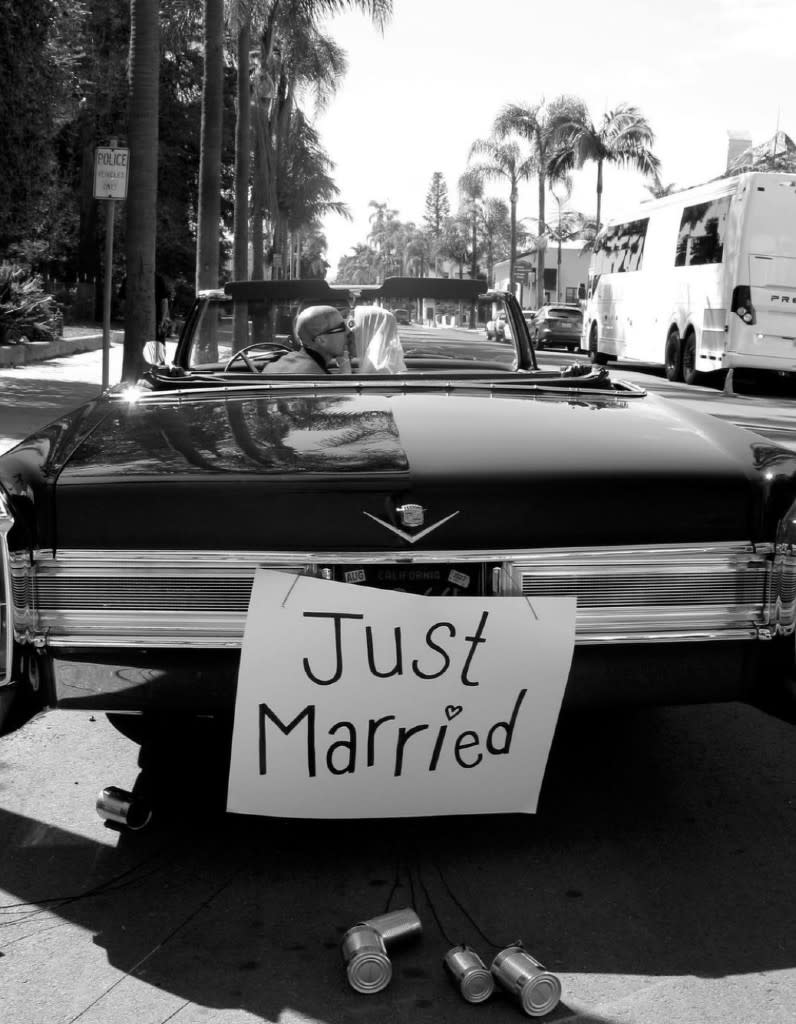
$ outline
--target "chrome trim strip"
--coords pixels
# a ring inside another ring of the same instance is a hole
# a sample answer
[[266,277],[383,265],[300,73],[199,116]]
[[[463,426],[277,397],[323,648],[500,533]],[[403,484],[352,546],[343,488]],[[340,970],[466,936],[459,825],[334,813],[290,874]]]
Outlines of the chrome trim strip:
[[[216,636],[181,634],[179,638],[132,632],[123,636],[118,634],[98,638],[96,633],[71,633],[68,638],[48,638],[48,647],[55,651],[64,648],[116,649],[120,648],[188,650],[241,650],[243,629],[242,625],[234,638],[224,638]],[[646,632],[636,635],[615,631],[584,632],[578,627],[576,631],[576,645],[643,645],[650,644],[761,640],[760,631],[755,627],[699,630],[687,629],[675,631]]]
[[[118,388],[106,394],[109,401],[132,404],[158,404],[190,401],[210,397],[245,396],[249,393],[267,393],[296,390],[329,391],[341,390],[407,392],[432,390],[436,393],[475,390],[496,394],[520,392],[532,397],[552,395],[581,395],[588,399],[619,402],[647,397],[646,390],[627,380],[613,378],[607,387],[577,387],[577,377],[565,386],[554,385],[533,377],[532,373],[517,377],[517,370],[463,370],[464,376],[456,378],[444,376],[445,371],[419,370],[409,371],[407,377],[370,380],[339,376],[321,380],[273,377],[263,380],[210,384],[205,387],[180,387],[176,377],[174,388],[153,391],[133,385]],[[223,379],[223,372],[197,369],[193,371],[194,379],[210,378]],[[493,374],[498,374],[506,379],[494,380]]]
[[484,549],[463,551],[456,549],[328,552],[309,549],[298,551],[175,550],[77,549],[62,549],[55,557],[49,549],[38,549],[34,554],[34,561],[40,565],[50,563],[66,567],[72,564],[98,564],[104,566],[179,566],[194,567],[199,560],[203,566],[225,567],[231,564],[245,567],[269,564],[293,565],[298,563],[319,562],[334,564],[377,562],[519,561],[526,562],[570,559],[617,564],[621,562],[638,563],[650,555],[714,558],[723,556],[727,558],[749,556],[767,558],[774,554],[774,545],[738,541],[707,544],[690,544],[615,546],[592,548],[565,547],[537,549]]
[[[26,556],[11,556],[12,592],[29,597],[25,607],[17,607],[17,639],[46,641],[49,646],[240,648],[247,614],[249,588],[257,566],[308,572],[332,565],[390,563],[484,563],[495,567],[487,576],[496,593],[525,593],[533,601],[533,580],[543,577],[542,594],[566,591],[566,581],[580,578],[594,602],[578,605],[576,632],[577,644],[655,643],[759,638],[763,630],[793,632],[794,604],[780,607],[772,597],[774,546],[739,542],[708,545],[655,545],[593,549],[564,548],[524,551],[403,551],[399,552],[145,551],[118,550],[35,552],[32,573]],[[602,580],[616,576],[620,602],[599,603]],[[77,607],[63,609],[59,589],[68,587]],[[639,597],[646,582],[658,603],[644,603]],[[794,559],[779,565],[780,576],[794,573]],[[147,581],[153,594],[135,590],[135,580]],[[693,583],[697,600],[688,602]]]
[[2,631],[2,620],[0,616],[0,640],[4,661],[0,663],[0,687],[7,685],[11,680],[15,620],[12,593],[10,559],[8,547],[7,536],[13,525],[14,519],[1,493],[0,496],[0,612],[5,614],[5,637]]

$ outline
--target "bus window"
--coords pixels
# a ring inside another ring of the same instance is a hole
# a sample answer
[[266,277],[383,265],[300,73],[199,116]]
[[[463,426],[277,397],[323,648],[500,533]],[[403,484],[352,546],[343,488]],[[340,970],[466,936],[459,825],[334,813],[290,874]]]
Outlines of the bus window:
[[593,269],[600,274],[620,273],[640,270],[648,222],[648,218],[615,225],[606,229],[596,242],[593,260]]
[[687,207],[683,211],[676,245],[675,266],[691,266],[721,263],[723,256],[723,245],[730,205],[731,197],[727,196],[711,201]]

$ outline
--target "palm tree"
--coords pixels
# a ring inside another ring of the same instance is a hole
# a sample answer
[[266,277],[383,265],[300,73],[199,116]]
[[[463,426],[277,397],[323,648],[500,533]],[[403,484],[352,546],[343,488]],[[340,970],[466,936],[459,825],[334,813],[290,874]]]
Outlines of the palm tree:
[[388,207],[387,203],[371,200],[368,205],[373,209],[369,216],[371,226],[368,236],[368,240],[378,254],[381,279],[395,274],[397,268],[403,261],[403,254],[405,229],[398,217],[398,211]]
[[[307,38],[313,36],[316,42],[322,38],[316,26],[321,19],[351,8],[357,9],[370,16],[377,28],[382,29],[392,12],[392,0],[231,0],[232,11],[238,10],[236,22],[239,26],[248,22],[256,27],[261,40],[260,62],[262,74],[269,76],[274,85],[274,96],[265,115],[265,124],[258,125],[258,147],[262,161],[258,166],[258,192],[253,203],[256,217],[266,210],[272,215],[277,206],[279,146],[291,144],[287,128],[294,108],[296,88],[314,74],[318,82],[325,76],[337,74],[337,69],[324,64],[323,55],[316,54],[314,70],[308,70],[307,55],[312,62],[312,46],[307,47]],[[243,193],[243,166],[249,167],[250,153],[244,154],[239,147],[251,142],[241,125],[236,134],[236,168],[240,166],[241,174],[236,179],[236,217],[239,204],[248,214],[248,179]],[[243,88],[241,73],[245,57],[239,51],[239,95]],[[243,242],[239,241],[237,226],[235,244],[242,254]],[[249,74],[247,51],[246,58],[246,82]],[[239,117],[244,104],[239,100]]]
[[[294,100],[299,90],[313,90],[316,110],[324,107],[333,94],[347,69],[346,55],[334,41],[320,33],[308,13],[300,11],[288,22],[285,15],[293,10],[284,6],[285,16],[270,22],[261,36],[257,96],[255,107],[256,146],[252,212],[253,220],[254,272],[261,276],[264,251],[263,219],[270,220],[273,248],[276,253],[284,253],[288,246],[287,228],[282,200],[288,190],[282,178],[295,161],[291,150],[302,147],[303,138],[296,120],[300,113]],[[333,167],[315,134],[311,146],[326,171]],[[326,185],[330,178],[317,178]],[[311,127],[305,117],[301,124]],[[323,199],[331,198],[327,189]]]
[[432,234],[429,230],[419,229],[412,224],[407,234],[406,245],[406,270],[413,276],[424,278],[431,265],[434,243]]
[[483,176],[476,167],[470,167],[463,172],[458,181],[459,192],[465,204],[471,227],[471,276],[474,281],[477,277],[478,229],[480,206],[484,193],[484,183]]
[[[233,275],[238,280],[248,279],[249,205],[249,186],[251,163],[251,98],[250,75],[250,48],[252,17],[252,0],[233,0],[231,8],[232,26],[236,41],[237,63],[237,104],[236,114],[234,187],[235,195],[233,229]],[[248,318],[246,310],[236,304],[233,327],[235,349],[242,347],[248,342]]]
[[377,250],[385,248],[394,228],[399,210],[389,208],[387,203],[370,200],[368,205],[373,209],[368,218],[371,225],[368,238]]
[[535,165],[533,156],[524,153],[519,143],[512,140],[501,141],[496,136],[485,139],[477,139],[470,147],[470,158],[477,155],[487,157],[486,161],[475,166],[475,170],[486,180],[502,179],[508,182],[510,190],[510,241],[509,290],[513,292],[514,288],[516,253],[517,225],[516,212],[519,182],[530,179],[534,171]]
[[336,275],[338,279],[349,283],[358,284],[378,283],[380,271],[378,254],[367,244],[360,243],[353,247],[353,252],[349,255],[345,255],[340,258]]
[[318,130],[307,121],[302,111],[296,109],[290,120],[290,133],[293,145],[280,147],[280,158],[277,167],[277,206],[272,215],[275,235],[280,238],[290,237],[294,242],[294,248],[298,253],[301,247],[300,234],[325,215],[332,212],[351,220],[348,207],[338,199],[339,190],[330,175],[333,165],[321,144]]
[[575,100],[550,121],[558,151],[551,161],[550,172],[557,176],[583,166],[589,160],[597,163],[597,200],[595,221],[599,231],[601,224],[601,204],[603,188],[603,167],[605,163],[630,167],[649,177],[658,178],[661,163],[651,150],[655,137],[651,127],[638,108],[622,102],[615,109],[604,114],[600,123],[595,125],[583,101]]
[[197,226],[196,289],[217,287],[219,283],[219,240],[223,111],[223,14],[224,0],[204,0],[204,68],[202,88],[202,99]]
[[463,271],[468,255],[468,224],[460,215],[446,218],[439,241],[438,251],[440,255],[457,263],[459,270],[459,279],[463,278]]
[[[555,151],[555,141],[552,126],[555,120],[572,106],[571,97],[561,96],[547,104],[544,100],[536,104],[507,104],[497,116],[494,126],[494,134],[501,139],[516,135],[529,145],[538,182],[538,210],[537,217],[540,224],[544,224],[546,219],[546,189],[549,183],[561,174],[551,172],[551,160]],[[543,305],[545,253],[544,246],[537,246],[537,306]]]
[[159,0],[130,0],[129,110],[127,135],[130,152],[130,166],[126,207],[126,262],[127,266],[125,331],[122,378],[133,383],[143,371],[143,346],[155,336],[155,293],[158,134],[159,38]]
[[670,183],[664,184],[660,178],[656,176],[653,184],[644,186],[653,198],[662,198],[670,196],[680,191],[680,187],[675,183]]
[[501,258],[508,248],[510,235],[509,207],[504,201],[493,197],[488,197],[484,201],[481,213],[480,227],[485,252],[487,280],[490,285],[494,285],[493,276],[495,258]]

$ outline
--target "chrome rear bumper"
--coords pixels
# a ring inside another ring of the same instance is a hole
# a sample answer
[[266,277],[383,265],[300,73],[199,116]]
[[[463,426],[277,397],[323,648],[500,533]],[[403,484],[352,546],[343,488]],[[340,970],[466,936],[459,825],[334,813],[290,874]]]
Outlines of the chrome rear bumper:
[[484,595],[523,595],[529,598],[573,594],[577,596],[576,644],[581,645],[760,639],[793,632],[796,613],[796,560],[790,555],[776,554],[773,547],[740,543],[623,548],[461,552],[445,551],[323,553],[318,552],[156,551],[63,551],[55,557],[40,552],[32,559],[12,555],[10,568],[14,629],[17,641],[55,648],[163,648],[238,649],[241,645],[254,575],[258,566],[331,577],[344,565],[454,563],[469,571],[480,571]]

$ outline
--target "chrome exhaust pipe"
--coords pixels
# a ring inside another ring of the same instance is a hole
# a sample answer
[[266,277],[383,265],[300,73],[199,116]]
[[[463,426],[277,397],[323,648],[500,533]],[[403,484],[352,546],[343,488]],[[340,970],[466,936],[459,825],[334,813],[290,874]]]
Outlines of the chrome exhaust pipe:
[[99,816],[108,822],[125,827],[133,831],[141,830],[149,824],[152,816],[151,810],[147,804],[129,792],[117,787],[111,786],[102,790],[97,798],[96,807]]

